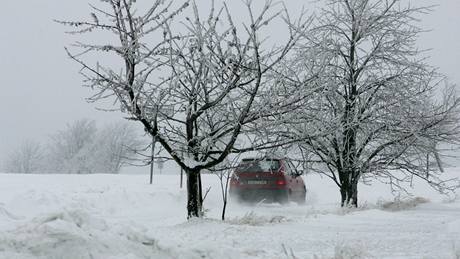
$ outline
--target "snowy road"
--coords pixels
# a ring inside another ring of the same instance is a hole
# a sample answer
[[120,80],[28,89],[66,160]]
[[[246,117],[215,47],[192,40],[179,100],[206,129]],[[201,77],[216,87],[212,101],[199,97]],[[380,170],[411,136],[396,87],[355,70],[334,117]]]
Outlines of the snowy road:
[[133,259],[144,258],[347,258],[460,258],[460,200],[450,201],[428,189],[422,184],[416,186],[415,194],[431,201],[412,208],[394,211],[382,209],[382,201],[393,200],[387,187],[382,185],[362,186],[360,190],[361,202],[365,208],[353,211],[339,209],[337,205],[338,194],[333,184],[316,176],[307,177],[308,198],[305,206],[291,205],[264,204],[254,207],[230,204],[227,223],[219,221],[221,204],[217,176],[204,176],[204,185],[212,187],[204,206],[208,209],[206,219],[187,222],[185,218],[185,191],[178,188],[179,176],[158,176],[153,186],[147,185],[147,176],[111,175],[12,175],[0,174],[0,258],[44,258],[48,259],[107,258]]

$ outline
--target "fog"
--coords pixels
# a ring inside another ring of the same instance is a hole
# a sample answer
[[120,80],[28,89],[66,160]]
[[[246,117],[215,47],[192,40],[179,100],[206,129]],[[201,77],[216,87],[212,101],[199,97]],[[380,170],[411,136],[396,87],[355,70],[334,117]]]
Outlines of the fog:
[[[2,80],[0,86],[0,161],[23,140],[30,139],[45,142],[50,134],[65,127],[66,123],[85,118],[97,120],[99,124],[121,120],[123,115],[116,113],[108,113],[97,110],[98,105],[85,102],[92,92],[81,86],[81,78],[78,72],[80,68],[65,55],[64,46],[70,44],[75,38],[63,33],[66,28],[56,23],[52,19],[69,19],[88,16],[89,8],[86,1],[51,0],[41,1],[3,1],[0,22],[2,29],[0,33],[0,74]],[[460,0],[450,0],[428,1],[411,1],[416,4],[425,3],[438,5],[433,12],[422,19],[422,26],[428,30],[420,39],[419,44],[420,49],[433,49],[430,53],[430,63],[436,66],[456,84],[460,83],[460,14]],[[312,5],[310,1],[288,0],[286,2],[290,10],[300,10],[302,4],[308,7]],[[236,5],[238,1],[228,1],[230,5]],[[273,31],[274,36],[280,32]],[[205,5],[203,0],[199,3]]]

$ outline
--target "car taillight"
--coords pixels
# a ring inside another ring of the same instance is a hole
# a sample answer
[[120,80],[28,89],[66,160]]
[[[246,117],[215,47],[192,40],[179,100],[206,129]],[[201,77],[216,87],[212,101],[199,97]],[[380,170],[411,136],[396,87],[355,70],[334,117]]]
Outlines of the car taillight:
[[284,179],[280,179],[276,181],[276,185],[277,185],[281,186],[286,185],[286,181]]

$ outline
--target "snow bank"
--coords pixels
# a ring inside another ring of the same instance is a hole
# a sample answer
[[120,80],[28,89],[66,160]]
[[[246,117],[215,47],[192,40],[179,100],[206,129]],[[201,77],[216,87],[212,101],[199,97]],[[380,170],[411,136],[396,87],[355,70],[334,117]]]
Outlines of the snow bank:
[[10,212],[0,204],[0,221],[8,221],[20,219],[21,217],[15,215]]
[[402,198],[404,199],[397,198],[393,201],[382,201],[378,202],[378,206],[382,208],[384,210],[394,211],[398,211],[412,209],[418,206],[418,205],[427,203],[430,201],[426,198],[420,197],[415,197],[413,198]]
[[[221,259],[248,258],[258,259],[301,258],[333,259],[368,258],[455,258],[460,242],[460,201],[451,199],[448,203],[443,201],[443,197],[420,185],[414,194],[424,199],[403,198],[397,203],[386,185],[361,186],[360,193],[361,208],[356,209],[340,208],[338,202],[339,195],[336,186],[327,180],[317,176],[308,176],[306,180],[308,191],[307,205],[301,207],[294,203],[283,206],[276,204],[241,205],[229,202],[226,223],[219,220],[222,206],[217,176],[203,175],[204,188],[211,188],[205,202],[206,219],[186,221],[186,192],[179,188],[179,176],[171,175],[156,176],[154,185],[147,185],[148,176],[107,175],[0,175],[0,258],[84,259],[193,258],[217,258]],[[391,201],[390,209],[385,208],[387,201]]]
[[22,224],[15,229],[7,232],[0,235],[0,251],[3,251],[1,258],[45,258],[49,259],[58,258],[78,259],[84,258],[177,258],[178,255],[166,249],[159,247],[156,240],[146,234],[146,230],[137,228],[135,226],[109,225],[105,220],[94,217],[82,211],[75,210],[48,214]]

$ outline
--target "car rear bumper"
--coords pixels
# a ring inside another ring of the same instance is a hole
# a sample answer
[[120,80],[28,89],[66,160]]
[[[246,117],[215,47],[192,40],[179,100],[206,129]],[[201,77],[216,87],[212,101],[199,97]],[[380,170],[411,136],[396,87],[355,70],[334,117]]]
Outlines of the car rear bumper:
[[288,199],[288,191],[285,189],[235,189],[230,191],[231,198],[241,201],[254,202],[259,202],[263,201],[270,202],[286,202]]

